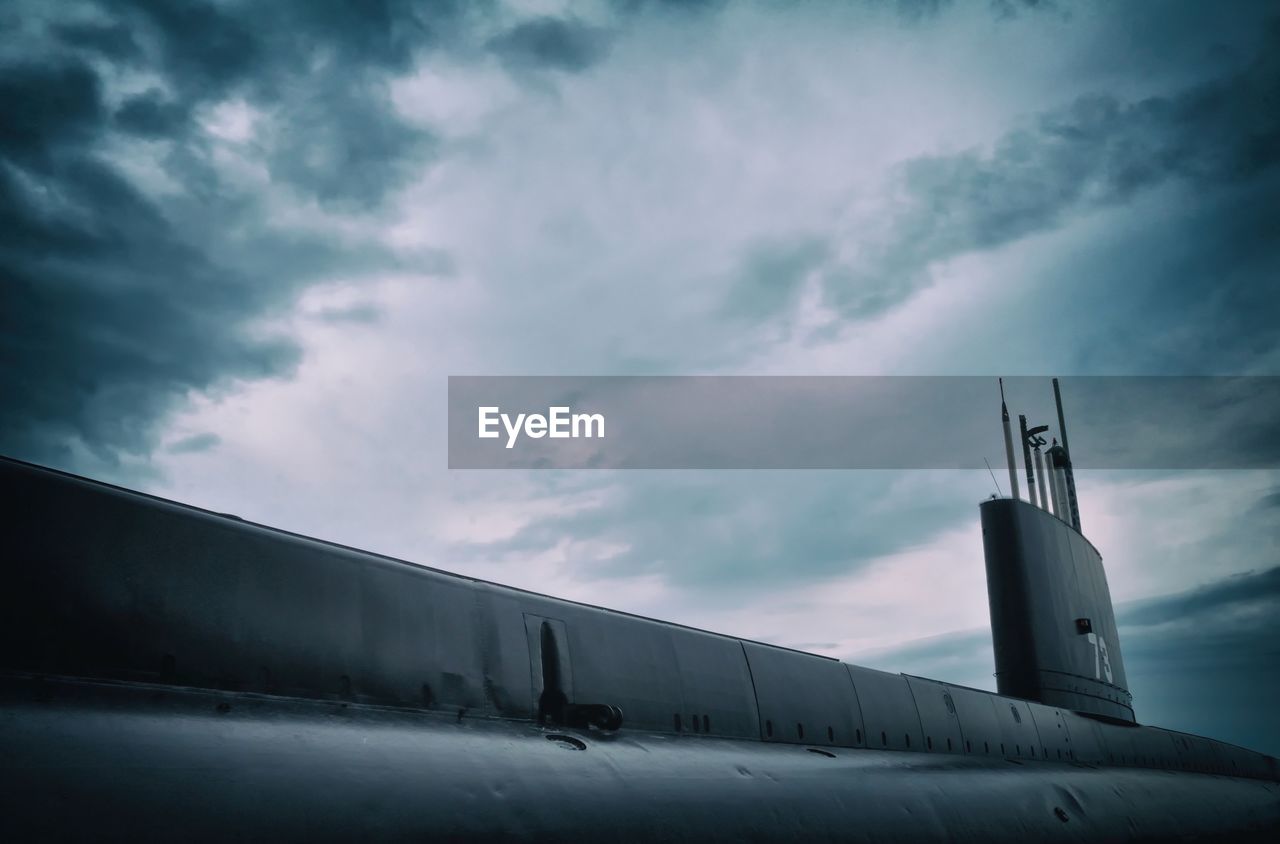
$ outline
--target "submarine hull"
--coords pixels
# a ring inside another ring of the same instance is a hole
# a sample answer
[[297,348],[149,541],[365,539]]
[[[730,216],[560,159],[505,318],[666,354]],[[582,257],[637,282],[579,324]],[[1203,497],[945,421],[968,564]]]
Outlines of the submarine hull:
[[563,730],[518,723],[336,704],[139,685],[11,677],[1,683],[0,835],[9,840],[448,840],[889,841],[1081,841],[1268,840],[1280,825],[1280,786],[1272,782],[1201,774],[855,749],[812,751],[802,746],[637,733]]
[[504,587],[293,534],[0,457],[0,525],[5,579],[0,594],[0,840],[204,839],[683,840],[965,841],[1227,839],[1280,832],[1280,775],[1275,758],[1211,739],[1087,717],[1060,706],[851,665],[829,658]]

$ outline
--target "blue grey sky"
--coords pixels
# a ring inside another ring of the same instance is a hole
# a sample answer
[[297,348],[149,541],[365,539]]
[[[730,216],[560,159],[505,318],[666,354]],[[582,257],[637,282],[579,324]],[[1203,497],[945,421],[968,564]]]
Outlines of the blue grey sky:
[[[940,679],[993,688],[977,503],[993,491],[987,472],[448,472],[444,407],[447,375],[589,374],[1136,375],[1280,375],[1280,17],[1267,2],[652,2],[84,2],[12,2],[0,9],[0,396],[0,452],[461,573]],[[1280,474],[1259,471],[1081,472],[1083,525],[1107,562],[1139,719],[1280,752],[1274,700]]]

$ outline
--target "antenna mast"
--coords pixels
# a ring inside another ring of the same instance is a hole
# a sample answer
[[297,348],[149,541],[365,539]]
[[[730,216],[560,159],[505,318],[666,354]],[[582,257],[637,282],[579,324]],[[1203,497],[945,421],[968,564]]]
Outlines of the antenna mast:
[[1020,495],[1012,441],[1012,436],[1010,424],[1010,419],[1005,400],[1003,388],[1003,379],[999,378],[999,382],[1001,397],[1001,407],[1003,432],[1006,455],[1006,459],[1009,475],[1012,498],[1019,499]]
[[1063,408],[1058,378],[1054,377],[1052,381],[1057,412],[1059,431],[1062,438],[1062,446],[1065,462],[1065,491],[1070,517],[1070,521],[1077,531],[1081,531],[1081,524],[1070,450],[1065,425]]
[[1028,499],[1034,505],[1037,500],[1036,482],[1030,447],[1030,439],[1025,415],[1020,414],[1019,419],[1023,456],[1028,488]]

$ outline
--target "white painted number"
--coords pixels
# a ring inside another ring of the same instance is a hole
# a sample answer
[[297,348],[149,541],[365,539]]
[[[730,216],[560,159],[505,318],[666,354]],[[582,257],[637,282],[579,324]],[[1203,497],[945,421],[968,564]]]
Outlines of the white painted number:
[[1105,673],[1105,680],[1109,683],[1113,682],[1113,676],[1107,645],[1104,639],[1093,632],[1088,632],[1087,639],[1095,647],[1095,679],[1101,679]]

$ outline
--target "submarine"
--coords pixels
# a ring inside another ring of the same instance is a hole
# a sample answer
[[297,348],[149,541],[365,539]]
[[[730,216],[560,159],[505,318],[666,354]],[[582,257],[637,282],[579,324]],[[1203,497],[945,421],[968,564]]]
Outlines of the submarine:
[[1083,534],[1057,380],[1058,427],[1046,451],[1048,426],[1018,425],[1027,493],[1023,498],[1008,407],[1000,396],[1010,491],[979,504],[998,692],[858,666],[822,656],[520,590],[276,529],[14,459],[0,458],[3,585],[0,589],[0,840],[983,841],[1279,840],[1280,772],[1275,757],[1211,739],[1138,723],[1101,555]]

